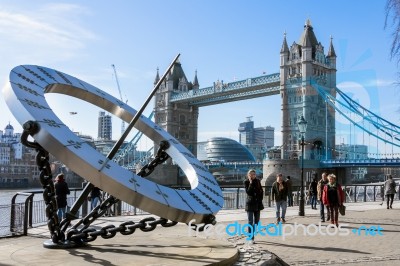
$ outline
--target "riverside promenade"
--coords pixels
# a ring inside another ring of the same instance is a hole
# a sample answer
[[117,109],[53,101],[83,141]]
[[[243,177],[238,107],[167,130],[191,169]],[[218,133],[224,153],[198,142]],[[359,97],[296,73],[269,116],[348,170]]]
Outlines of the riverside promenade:
[[[199,232],[196,237],[196,231],[189,230],[187,225],[181,224],[168,228],[158,227],[152,232],[143,232],[137,229],[134,234],[127,236],[119,234],[109,240],[99,237],[94,241],[83,247],[66,249],[49,249],[43,247],[44,241],[48,241],[49,234],[46,226],[28,229],[28,236],[0,239],[0,265],[161,265],[287,265],[400,265],[400,204],[397,200],[393,205],[393,209],[387,209],[378,202],[348,203],[345,217],[341,216],[339,221],[348,231],[348,235],[324,235],[304,236],[303,231],[298,230],[298,235],[284,236],[257,235],[255,239],[256,243],[252,244],[245,240],[245,236],[230,236],[225,233],[215,233],[217,227],[211,228],[208,235],[203,232]],[[308,227],[311,233],[315,232],[313,224],[319,225],[319,210],[311,210],[308,205],[305,209],[306,217],[298,217],[298,207],[289,207],[287,214],[287,230],[292,225],[301,224]],[[217,220],[222,228],[232,223],[245,224],[247,220],[245,210],[223,210],[217,214]],[[146,216],[136,216],[104,217],[95,221],[95,227],[102,227],[109,224],[119,225],[122,221],[138,221]],[[267,208],[262,211],[261,224],[266,225],[275,222],[274,208]],[[353,231],[361,228],[370,230],[360,230],[360,235]],[[321,223],[322,228],[329,223]]]

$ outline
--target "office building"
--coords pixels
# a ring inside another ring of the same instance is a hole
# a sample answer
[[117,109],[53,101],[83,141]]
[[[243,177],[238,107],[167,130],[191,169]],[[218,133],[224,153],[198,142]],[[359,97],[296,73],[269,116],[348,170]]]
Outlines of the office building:
[[98,123],[98,139],[101,140],[111,140],[112,138],[112,125],[111,116],[102,111],[99,112]]
[[247,121],[240,123],[238,128],[239,134],[239,142],[247,147],[253,154],[257,161],[261,161],[265,159],[266,151],[270,148],[274,146],[274,128],[270,126],[254,128],[254,121],[251,120],[252,116],[247,117]]

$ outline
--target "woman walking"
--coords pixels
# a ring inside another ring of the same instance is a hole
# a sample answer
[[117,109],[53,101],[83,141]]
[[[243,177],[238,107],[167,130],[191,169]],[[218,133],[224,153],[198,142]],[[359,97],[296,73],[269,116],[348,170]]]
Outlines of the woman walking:
[[328,182],[329,183],[324,186],[322,198],[323,202],[324,205],[329,207],[330,216],[331,220],[331,224],[335,224],[338,228],[338,214],[339,206],[342,206],[344,201],[344,196],[343,191],[341,185],[337,183],[335,174],[331,174],[329,175],[328,176]]
[[248,217],[248,224],[252,226],[252,228],[248,228],[248,232],[251,233],[251,237],[252,243],[256,243],[254,241],[255,225],[259,223],[260,217],[260,211],[264,208],[262,203],[263,197],[263,191],[260,180],[256,178],[256,173],[254,169],[250,169],[247,174],[247,178],[244,182],[245,189],[247,196],[245,209],[247,213]]
[[54,183],[55,188],[55,191],[57,207],[57,213],[59,221],[60,222],[62,221],[61,220],[65,218],[66,214],[67,200],[67,194],[71,194],[68,186],[64,179],[64,175],[59,173],[55,179],[55,185]]

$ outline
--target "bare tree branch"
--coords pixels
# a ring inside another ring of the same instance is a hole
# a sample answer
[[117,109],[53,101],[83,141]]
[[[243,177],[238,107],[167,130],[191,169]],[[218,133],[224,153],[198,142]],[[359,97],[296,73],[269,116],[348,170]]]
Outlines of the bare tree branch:
[[386,29],[390,28],[391,30],[393,27],[392,38],[393,38],[392,43],[390,54],[390,56],[392,60],[396,60],[398,65],[400,64],[400,0],[387,0],[386,6],[385,9],[385,15],[386,13],[384,28]]

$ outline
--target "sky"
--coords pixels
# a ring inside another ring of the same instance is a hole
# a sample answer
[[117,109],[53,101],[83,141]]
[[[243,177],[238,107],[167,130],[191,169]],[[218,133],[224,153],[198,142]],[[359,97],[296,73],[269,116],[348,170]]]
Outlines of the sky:
[[[152,90],[157,68],[163,73],[178,53],[187,78],[192,82],[196,71],[201,88],[210,86],[217,80],[228,82],[279,72],[279,54],[285,31],[289,45],[299,40],[306,20],[310,19],[317,37],[327,52],[331,36],[337,55],[337,71],[338,87],[351,93],[352,97],[381,116],[394,123],[399,124],[399,103],[400,96],[398,82],[399,69],[395,61],[390,60],[391,29],[385,29],[385,1],[348,1],[344,0],[320,2],[309,0],[300,1],[230,0],[206,0],[202,1],[186,0],[111,1],[99,0],[94,1],[2,0],[0,6],[0,86],[4,87],[9,81],[9,73],[13,67],[24,64],[32,64],[53,68],[81,79],[119,98],[117,83],[111,64],[115,65],[123,99],[136,109],[140,108]],[[200,108],[198,140],[204,141],[212,137],[226,137],[238,140],[238,125],[251,115],[255,126],[275,126],[275,145],[281,145],[281,116],[280,95],[266,97]],[[50,105],[62,121],[74,131],[97,137],[97,119],[100,109],[84,102],[60,95],[45,95]],[[0,98],[0,130],[10,122],[16,132],[21,132],[22,128],[9,110],[1,93]],[[113,139],[118,139],[121,133],[121,121],[113,117]],[[149,115],[154,105],[153,100],[143,113]],[[340,124],[337,128],[338,135],[341,130]],[[338,136],[346,143],[347,138]]]

